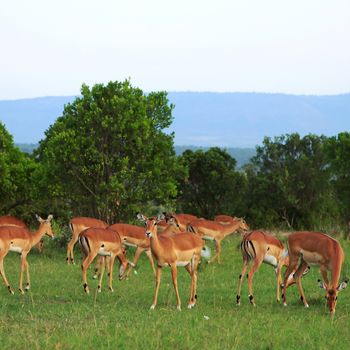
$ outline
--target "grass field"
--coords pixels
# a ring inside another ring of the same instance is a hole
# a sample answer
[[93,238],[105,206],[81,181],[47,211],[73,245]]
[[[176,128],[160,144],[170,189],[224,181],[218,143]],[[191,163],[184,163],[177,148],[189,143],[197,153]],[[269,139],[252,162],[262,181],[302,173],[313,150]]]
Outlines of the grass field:
[[[249,303],[246,280],[242,287],[242,306],[235,306],[236,287],[241,269],[241,257],[238,248],[240,241],[238,237],[232,237],[223,242],[222,265],[201,263],[198,281],[198,303],[195,309],[190,310],[186,308],[190,284],[190,279],[184,268],[179,268],[179,286],[183,309],[180,313],[175,307],[175,297],[169,270],[164,268],[156,310],[149,310],[154,292],[154,284],[150,266],[144,255],[140,261],[137,272],[126,281],[118,281],[115,268],[114,293],[108,291],[106,276],[101,294],[96,292],[97,282],[90,278],[90,295],[84,294],[80,265],[65,265],[65,250],[56,248],[51,242],[47,244],[43,253],[31,252],[28,261],[30,265],[32,289],[24,295],[19,294],[19,257],[11,252],[5,261],[5,271],[15,292],[13,297],[2,283],[0,290],[0,349],[170,349],[348,349],[350,345],[350,288],[340,292],[335,317],[331,318],[325,306],[324,291],[318,288],[316,281],[321,275],[316,267],[302,281],[310,306],[309,310],[303,307],[295,286],[288,290],[288,308],[275,302],[275,275],[272,267],[263,265],[254,278],[254,294],[257,305],[254,309]],[[349,272],[350,242],[342,241],[346,256],[343,277]],[[128,250],[129,259],[134,251]],[[75,252],[79,255],[77,246]]]

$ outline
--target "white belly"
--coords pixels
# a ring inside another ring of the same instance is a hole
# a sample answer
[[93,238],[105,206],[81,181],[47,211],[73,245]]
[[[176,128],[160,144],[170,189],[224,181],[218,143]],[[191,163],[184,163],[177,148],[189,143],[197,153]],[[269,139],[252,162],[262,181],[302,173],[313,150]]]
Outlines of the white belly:
[[13,252],[15,252],[21,254],[22,252],[22,248],[20,247],[11,245],[9,250]]
[[202,238],[205,240],[214,241],[215,239],[214,238],[210,236],[205,236],[205,234]]
[[322,264],[323,260],[323,259],[322,255],[321,255],[316,252],[310,252],[305,250],[301,250],[301,253],[304,261],[308,263],[310,265],[318,265]]
[[98,255],[103,256],[111,256],[111,253],[104,249],[105,248],[100,248],[98,252]]
[[137,245],[130,243],[126,241],[122,242],[127,246],[132,247],[137,247]]
[[184,262],[178,261],[176,264],[176,266],[183,266],[183,267],[188,265],[190,262],[188,261]]
[[266,254],[263,260],[266,263],[273,266],[273,267],[277,267],[278,263],[277,259],[274,256]]

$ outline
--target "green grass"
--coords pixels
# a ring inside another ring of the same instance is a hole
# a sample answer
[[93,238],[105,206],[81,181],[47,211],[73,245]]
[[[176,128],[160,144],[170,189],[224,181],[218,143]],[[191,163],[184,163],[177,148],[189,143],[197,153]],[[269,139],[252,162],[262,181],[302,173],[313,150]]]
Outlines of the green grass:
[[[145,256],[140,261],[137,275],[133,274],[127,281],[117,281],[117,266],[114,271],[114,292],[108,292],[106,275],[102,293],[96,293],[97,282],[91,279],[93,269],[89,271],[90,295],[84,294],[80,265],[65,265],[65,251],[48,244],[43,254],[32,252],[28,258],[30,266],[32,287],[30,292],[20,296],[18,291],[19,277],[19,257],[10,253],[5,262],[5,271],[15,292],[14,296],[9,294],[4,284],[0,285],[0,349],[109,349],[307,349],[348,349],[350,342],[349,322],[350,304],[350,287],[340,293],[335,317],[331,318],[325,306],[324,292],[318,288],[316,281],[321,275],[315,266],[304,279],[303,284],[310,308],[306,309],[302,306],[295,285],[288,290],[288,308],[278,305],[275,300],[275,275],[272,267],[263,265],[254,278],[254,295],[257,306],[253,308],[249,303],[246,280],[243,285],[241,307],[235,305],[236,288],[241,268],[241,257],[238,249],[239,239],[232,237],[223,242],[222,265],[201,263],[198,281],[198,303],[195,309],[190,310],[186,308],[190,284],[189,276],[184,268],[179,268],[179,286],[183,309],[180,313],[175,307],[176,302],[169,269],[164,269],[156,310],[149,310],[154,292],[154,284],[150,266]],[[343,245],[349,264],[350,242],[341,241]],[[77,258],[80,252],[75,248]],[[134,253],[130,249],[129,258]]]

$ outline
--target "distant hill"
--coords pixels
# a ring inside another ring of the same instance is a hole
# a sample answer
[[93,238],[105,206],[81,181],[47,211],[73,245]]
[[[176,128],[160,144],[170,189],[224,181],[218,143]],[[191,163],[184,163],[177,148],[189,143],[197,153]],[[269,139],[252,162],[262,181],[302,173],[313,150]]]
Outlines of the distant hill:
[[[350,94],[346,94],[330,96],[313,96],[255,93],[236,93],[170,92],[168,96],[171,103],[175,104],[174,114],[174,121],[169,131],[175,131],[175,145],[238,147],[254,147],[262,142],[264,136],[274,137],[283,134],[297,132],[302,135],[313,133],[319,135],[323,134],[327,136],[335,135],[342,131],[350,131]],[[75,96],[65,96],[63,97],[45,97],[30,99],[0,101],[0,121],[4,122],[8,130],[14,137],[16,143],[36,143],[44,137],[44,132],[62,113],[65,104],[74,100]]]
[[[234,158],[236,159],[237,163],[236,168],[239,169],[244,165],[248,163],[251,158],[256,154],[255,149],[251,148],[225,148],[228,153]],[[189,149],[195,151],[201,148],[204,152],[210,148],[208,147],[185,146],[175,146],[175,151],[177,155],[181,155],[184,151]],[[34,149],[38,147],[38,144],[26,144],[20,143],[22,144],[16,144],[17,148],[18,147],[24,152],[31,154]]]
[[[229,148],[224,148],[237,162],[236,168],[239,169],[244,165],[248,163],[253,156],[255,156],[256,152],[255,148],[236,148],[238,147],[233,148],[227,147]],[[175,146],[175,151],[177,155],[183,154],[182,153],[186,150],[191,149],[189,150],[195,151],[201,149],[206,152],[209,148],[209,147],[185,146]]]

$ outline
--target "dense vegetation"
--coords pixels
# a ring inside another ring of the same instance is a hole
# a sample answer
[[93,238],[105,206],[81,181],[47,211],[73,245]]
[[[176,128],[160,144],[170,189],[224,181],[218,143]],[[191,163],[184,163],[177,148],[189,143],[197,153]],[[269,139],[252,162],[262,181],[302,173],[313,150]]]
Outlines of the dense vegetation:
[[49,212],[64,222],[74,215],[94,216],[112,222],[133,220],[136,211],[152,213],[162,210],[173,210],[191,212],[204,217],[211,218],[218,213],[244,216],[252,227],[300,229],[318,229],[332,233],[347,230],[347,223],[350,217],[350,134],[345,132],[333,137],[310,135],[301,138],[298,134],[282,135],[273,139],[266,137],[262,145],[256,148],[255,156],[241,169],[237,169],[236,160],[225,150],[219,148],[188,150],[176,155],[174,148],[174,135],[164,132],[172,123],[172,106],[168,101],[166,92],[154,92],[146,94],[131,85],[129,81],[111,82],[106,85],[82,86],[81,96],[65,106],[63,113],[49,129],[33,154],[22,153],[13,143],[12,137],[0,123],[0,214],[13,214],[29,220],[35,211],[45,215]]

